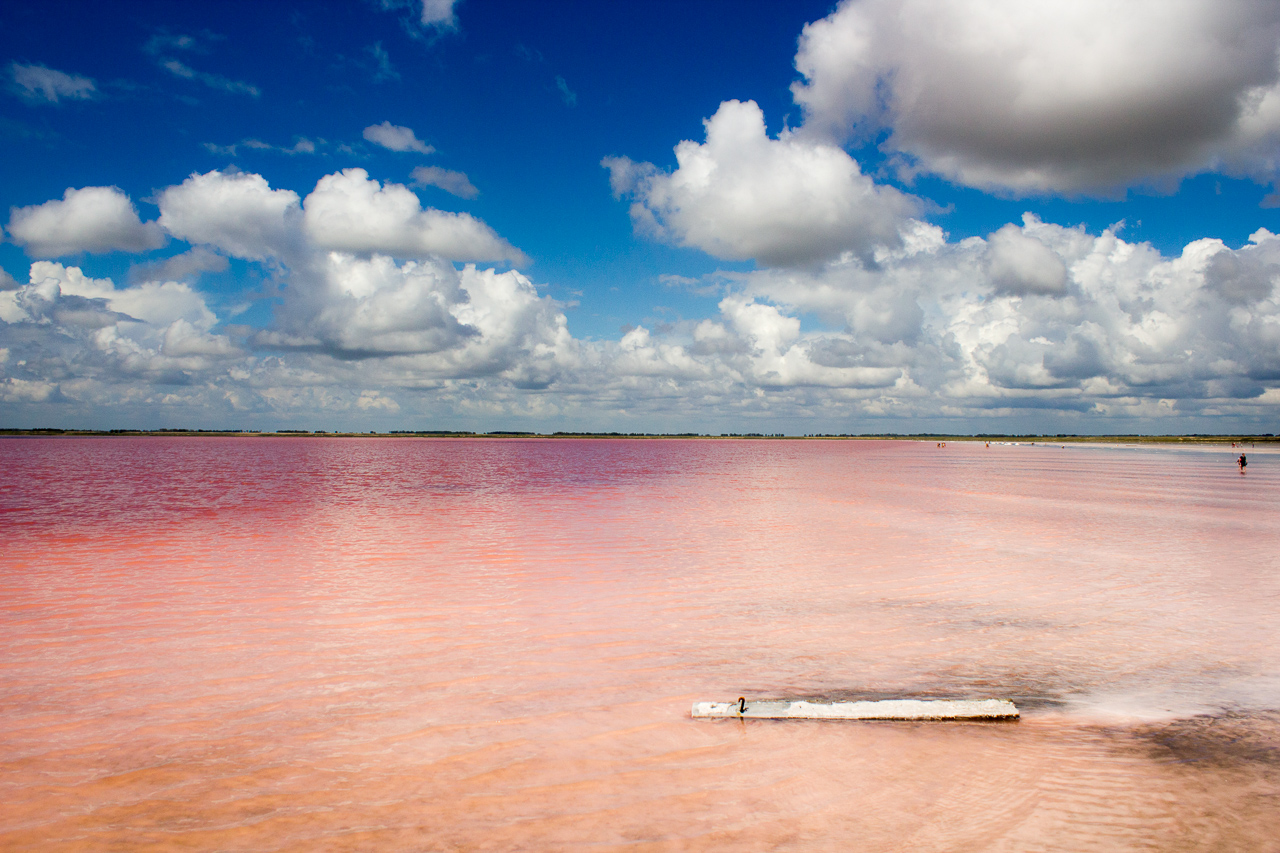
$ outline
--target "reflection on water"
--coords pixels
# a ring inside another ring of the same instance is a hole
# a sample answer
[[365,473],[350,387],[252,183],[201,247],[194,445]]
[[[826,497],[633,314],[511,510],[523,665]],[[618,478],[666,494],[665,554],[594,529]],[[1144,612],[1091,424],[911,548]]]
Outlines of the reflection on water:
[[[888,442],[137,438],[0,440],[0,846],[6,849],[429,850],[1274,850],[1280,844],[1280,458],[1258,449],[1241,477],[1231,451]],[[1018,724],[691,721],[690,703],[739,697],[1009,696],[1025,711]]]

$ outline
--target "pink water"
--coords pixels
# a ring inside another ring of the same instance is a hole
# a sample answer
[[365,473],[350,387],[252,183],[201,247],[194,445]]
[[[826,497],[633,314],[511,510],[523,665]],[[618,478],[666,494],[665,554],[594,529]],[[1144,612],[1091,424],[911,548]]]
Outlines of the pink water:
[[[1038,447],[929,442],[122,438],[0,440],[0,848],[7,850],[622,850],[969,851],[1280,850],[1280,456],[1256,450],[1243,477],[1229,449]],[[691,702],[749,697],[1009,696],[1025,710],[1017,724],[692,721]]]

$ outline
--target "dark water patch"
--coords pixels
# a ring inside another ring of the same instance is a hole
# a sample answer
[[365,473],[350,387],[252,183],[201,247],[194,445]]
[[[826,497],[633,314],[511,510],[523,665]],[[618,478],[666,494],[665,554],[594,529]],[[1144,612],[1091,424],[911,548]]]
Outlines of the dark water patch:
[[[965,700],[1006,699],[1012,701],[1022,713],[1058,709],[1067,706],[1068,702],[1064,695],[1048,691],[1041,685],[1023,683],[993,682],[987,685],[972,682],[956,684],[950,683],[892,689],[857,687],[838,689],[808,690],[796,689],[782,690],[766,698],[790,701],[835,702],[880,701],[901,699],[922,700]],[[765,698],[762,693],[756,698]]]
[[1203,715],[1155,724],[1147,724],[1128,731],[1152,757],[1159,761],[1216,768],[1256,768],[1280,776],[1280,711],[1243,712],[1229,711],[1224,713]]

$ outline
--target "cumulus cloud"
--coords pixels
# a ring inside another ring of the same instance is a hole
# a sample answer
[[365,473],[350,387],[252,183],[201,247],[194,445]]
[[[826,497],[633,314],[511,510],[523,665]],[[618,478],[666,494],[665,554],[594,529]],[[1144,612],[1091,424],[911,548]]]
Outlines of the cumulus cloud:
[[43,402],[55,396],[57,391],[57,385],[51,382],[34,380],[27,380],[15,377],[6,377],[0,384],[0,401],[11,403],[34,402]]
[[702,363],[683,345],[678,343],[655,340],[647,328],[640,326],[625,332],[615,347],[606,349],[609,358],[607,369],[616,379],[629,380],[637,378],[675,380],[697,380],[711,377],[709,365]]
[[[1148,245],[1123,242],[1112,230],[1099,234],[1051,225],[1027,215],[1023,223],[953,244],[935,227],[917,223],[897,250],[882,250],[870,268],[847,257],[804,270],[779,268],[725,275],[732,283],[714,318],[677,323],[661,332],[632,326],[618,342],[579,345],[576,366],[563,372],[556,386],[562,399],[609,401],[614,406],[683,412],[688,419],[731,411],[737,417],[856,418],[864,430],[883,417],[900,429],[917,419],[981,424],[983,418],[1033,411],[1081,429],[1083,418],[1262,417],[1273,410],[1279,378],[1280,308],[1272,290],[1280,239],[1261,230],[1245,248],[1233,250],[1214,240],[1195,241],[1177,257],[1165,257]],[[1065,270],[1065,280],[1053,289],[1027,287],[1047,258],[1011,240],[1015,235],[1052,253]],[[1020,289],[1013,289],[996,259],[1011,245]],[[1028,249],[1035,264],[1029,273],[1017,265]],[[800,321],[805,315],[822,321],[807,331]]]
[[393,398],[386,396],[381,391],[371,390],[362,391],[356,402],[357,408],[365,411],[381,409],[394,414],[400,410],[400,406]]
[[[563,310],[520,273],[453,265],[470,256],[517,259],[522,255],[476,218],[423,208],[408,188],[375,182],[361,169],[324,177],[304,202],[292,191],[272,188],[260,175],[216,171],[196,175],[159,193],[160,227],[195,246],[185,253],[132,269],[130,288],[85,276],[79,268],[41,261],[31,265],[30,282],[0,291],[0,395],[22,405],[182,408],[194,411],[288,410],[294,407],[385,414],[397,412],[397,389],[443,388],[456,381],[491,386],[500,394],[548,388],[580,361],[580,346],[568,332]],[[268,265],[280,291],[273,321],[264,329],[235,328],[263,356],[246,353],[229,334],[218,331],[218,316],[190,281],[205,271],[227,269],[227,255]],[[15,233],[25,235],[26,218],[18,216]]]
[[1013,192],[1105,193],[1131,185],[1169,181],[1213,167],[1270,180],[1276,178],[1276,147],[1280,139],[1280,69],[1277,65],[1280,10],[1275,4],[1215,0],[1045,3],[912,0],[845,0],[833,14],[804,28],[795,62],[805,81],[793,85],[794,98],[805,109],[805,133],[820,138],[867,140],[887,130],[883,148],[896,156],[904,174],[929,171],[970,187]]
[[[578,345],[569,334],[563,310],[518,272],[453,265],[473,254],[514,259],[522,256],[478,219],[423,208],[408,188],[371,181],[362,169],[323,178],[303,203],[293,191],[272,189],[261,176],[234,172],[197,174],[159,193],[160,225],[174,236],[195,244],[190,251],[131,270],[132,287],[120,288],[108,279],[90,279],[77,268],[39,261],[31,266],[30,283],[0,291],[0,348],[16,356],[0,374],[6,396],[29,403],[110,405],[161,399],[168,405],[244,408],[321,406],[325,409],[391,413],[397,409],[394,389],[463,381],[525,390],[547,388],[578,358]],[[280,353],[266,358],[245,353],[230,336],[217,330],[218,318],[191,282],[203,271],[227,269],[226,255],[267,264],[281,289],[273,320],[266,329],[236,328],[257,350]],[[389,252],[413,259],[396,262]],[[182,386],[182,393],[155,390]]]
[[98,329],[123,321],[132,321],[136,318],[111,309],[106,299],[77,292],[74,287],[68,286],[65,293],[56,277],[48,277],[37,273],[31,284],[6,293],[0,293],[0,320],[10,324],[27,323]]
[[771,138],[756,104],[728,101],[706,122],[706,142],[680,142],[673,172],[620,156],[604,159],[615,195],[629,197],[635,231],[731,260],[753,259],[763,268],[747,273],[719,273],[713,286],[725,293],[715,317],[648,328],[626,326],[621,341],[586,349],[603,388],[668,402],[710,400],[742,410],[841,411],[877,418],[974,418],[1040,410],[1057,417],[1259,417],[1280,402],[1280,305],[1276,299],[1280,238],[1260,230],[1239,250],[1215,240],[1195,240],[1175,258],[1120,238],[1116,228],[1098,234],[1046,223],[1030,214],[985,236],[950,242],[940,228],[918,220],[919,202],[864,175],[842,145],[878,140],[903,179],[928,171],[966,185],[1005,192],[1114,193],[1137,184],[1168,187],[1187,174],[1211,168],[1273,181],[1280,173],[1279,10],[1259,3],[1048,3],[846,0],[828,17],[805,28],[795,63],[805,79],[792,87],[805,124]]
[[987,252],[990,278],[998,291],[1017,295],[1062,293],[1066,285],[1067,271],[1060,257],[1045,244],[1014,224],[1008,224],[989,236]]
[[183,184],[167,188],[159,195],[160,225],[174,236],[192,243],[212,246],[229,255],[252,260],[274,259],[304,267],[309,253],[318,249],[360,254],[380,253],[400,258],[440,257],[451,261],[506,260],[522,264],[527,258],[480,220],[466,214],[423,208],[417,196],[405,186],[371,180],[364,169],[350,169],[322,177],[303,202],[292,190],[272,189],[260,174],[215,171],[190,176]]
[[452,265],[439,260],[411,261],[399,267],[390,257],[376,255],[366,260],[333,251],[326,256],[316,281],[296,283],[280,316],[284,330],[259,338],[262,342],[283,348],[313,349],[348,358],[410,353],[433,353],[456,346],[473,331],[450,311],[466,300],[458,273]]
[[[1108,418],[1149,424],[1165,417],[1247,425],[1262,432],[1280,400],[1280,237],[1260,229],[1243,248],[1200,239],[1171,257],[1109,229],[1099,233],[1047,223],[1029,214],[982,237],[951,241],[939,227],[906,217],[895,219],[895,239],[808,254],[809,262],[715,274],[720,299],[713,316],[630,326],[616,342],[573,338],[562,305],[547,297],[522,273],[454,264],[479,245],[513,250],[478,220],[463,220],[456,234],[434,232],[442,212],[425,210],[408,188],[377,183],[361,169],[326,175],[305,200],[254,175],[217,171],[195,176],[158,194],[162,226],[193,249],[131,272],[129,288],[47,260],[32,263],[28,282],[0,288],[0,389],[9,412],[114,411],[133,405],[140,411],[351,413],[352,418],[445,412],[497,419],[567,417],[606,427],[615,418],[646,418],[689,429],[711,422],[812,424],[816,431],[902,429],[916,423],[976,430],[990,416],[1034,418],[1031,429],[1094,430]],[[220,327],[215,307],[193,284],[202,271],[226,267],[228,256],[266,265],[273,279],[273,316],[264,328]],[[647,164],[614,164],[625,190],[661,174]],[[767,147],[793,141],[750,134]]]
[[476,198],[479,194],[478,190],[471,182],[465,173],[454,171],[432,166],[419,166],[412,171],[411,176],[415,186],[435,186],[461,198],[470,199]]
[[435,149],[418,139],[412,129],[408,127],[393,125],[387,120],[379,124],[366,127],[363,132],[364,139],[393,151],[400,152],[414,151],[425,155],[433,153]]
[[280,352],[279,356],[251,356],[215,328],[219,320],[199,293],[186,283],[152,281],[126,288],[85,276],[79,268],[44,262],[32,264],[29,284],[0,293],[0,395],[7,402],[139,411],[161,418],[166,410],[201,413],[246,411],[398,412],[397,397],[407,391],[422,399],[423,391],[474,397],[483,386],[497,395],[546,388],[581,360],[562,310],[519,273],[456,267],[438,259],[399,263],[381,255],[365,258],[329,252],[320,262],[289,276],[273,326],[255,334],[254,346]]
[[868,258],[878,245],[898,245],[900,229],[917,208],[913,199],[890,187],[879,186],[861,172],[858,163],[839,147],[784,131],[776,140],[768,137],[761,109],[753,102],[726,101],[706,122],[706,143],[683,141],[675,148],[678,168],[671,173],[622,157],[604,159],[615,194],[632,197],[631,214],[636,230],[727,259],[756,259],[768,265],[808,264],[849,252]]
[[1222,250],[1211,257],[1205,268],[1205,282],[1207,287],[1225,301],[1233,305],[1248,306],[1269,299],[1274,292],[1276,279],[1280,276],[1280,247],[1272,234],[1264,229],[1256,233],[1251,245],[1234,252]]
[[[642,326],[629,329],[620,341],[582,348],[591,369],[560,380],[565,393],[678,412],[695,419],[707,407],[741,418],[841,419],[872,431],[878,419],[894,430],[923,422],[980,428],[987,417],[1031,418],[1035,428],[1095,429],[1109,417],[1159,424],[1161,418],[1242,418],[1261,429],[1280,398],[1280,303],[1274,294],[1280,239],[1266,231],[1256,233],[1248,246],[1233,250],[1214,240],[1194,241],[1175,257],[1163,256],[1149,245],[1124,241],[1112,230],[1099,234],[1048,224],[1028,214],[1021,225],[1007,225],[987,237],[950,242],[938,228],[918,222],[904,233],[902,246],[878,251],[873,266],[842,257],[818,267],[721,274],[731,283],[715,317],[675,324],[660,335]],[[587,391],[587,375],[595,375],[594,392]]]
[[[901,379],[933,402],[921,408],[976,412],[1026,406],[1108,414],[1134,413],[1153,401],[1172,400],[1181,414],[1208,413],[1257,399],[1280,378],[1280,305],[1273,294],[1280,238],[1260,230],[1248,246],[1233,251],[1216,240],[1195,240],[1178,257],[1166,258],[1147,244],[1126,243],[1111,230],[1098,235],[1044,223],[1029,214],[1021,227],[1007,225],[990,236],[949,243],[929,225],[912,250],[883,255],[877,271],[837,261],[818,272],[799,274],[764,271],[743,277],[744,295],[799,313],[814,313],[844,330],[811,334],[810,359],[831,363],[832,358],[901,368]],[[898,402],[911,402],[911,395],[897,395]],[[1066,271],[1059,283],[1057,263]]]
[[217,318],[207,306],[201,296],[185,284],[174,282],[149,282],[136,287],[116,288],[111,279],[94,279],[84,275],[79,267],[68,267],[52,262],[37,262],[32,264],[30,274],[31,287],[56,287],[61,295],[102,301],[107,310],[134,320],[162,327],[180,319],[206,330],[216,324]]
[[527,260],[523,254],[500,237],[483,222],[464,213],[454,213],[422,208],[418,196],[402,185],[389,183],[384,187],[361,169],[348,169],[323,177],[304,201],[306,232],[314,244],[322,248],[357,253],[378,252],[402,258],[417,258],[435,255],[457,261],[508,260],[520,264]]
[[758,385],[771,388],[802,386],[820,386],[854,388],[882,387],[891,385],[902,376],[902,367],[861,364],[855,359],[845,363],[813,357],[811,350],[828,343],[827,339],[808,337],[802,341],[799,318],[785,314],[777,306],[739,297],[728,297],[719,304],[727,326],[750,344],[748,360],[749,374]]
[[456,261],[507,260],[522,264],[526,257],[480,220],[468,215],[423,208],[415,193],[400,184],[381,185],[362,169],[350,169],[322,177],[303,203],[291,190],[275,190],[258,174],[212,172],[193,176],[159,194],[160,225],[175,236],[193,243],[211,245],[235,257],[257,260],[298,257],[310,247],[354,253],[381,253],[403,258],[437,256]]
[[259,345],[320,353],[344,360],[399,356],[396,369],[412,369],[419,378],[502,376],[528,387],[549,384],[573,353],[565,316],[553,302],[538,295],[530,280],[516,271],[498,272],[467,265],[461,270],[436,258],[398,264],[386,255],[363,258],[332,251],[314,275],[299,277],[291,283],[273,329],[258,336]]
[[156,262],[135,266],[130,270],[129,277],[131,281],[180,281],[193,279],[205,272],[224,272],[230,267],[227,258],[200,245],[190,250]]
[[12,240],[34,257],[56,257],[84,252],[103,253],[117,250],[139,252],[164,245],[164,237],[157,223],[141,223],[136,209],[127,195],[116,187],[88,187],[80,189],[68,188],[61,199],[27,207],[12,208],[7,230]]
[[220,372],[245,356],[228,338],[212,331],[218,319],[199,294],[183,283],[155,282],[119,289],[108,279],[87,278],[79,268],[41,261],[31,264],[29,283],[14,291],[0,293],[0,344],[9,356],[0,367],[0,390],[10,402],[60,401],[71,404],[90,402],[107,406],[125,396],[147,395],[154,388],[195,383]]
[[203,174],[193,174],[180,185],[169,187],[160,194],[158,202],[161,212],[159,224],[174,236],[192,243],[211,245],[235,257],[257,260],[281,257],[296,249],[301,213],[298,195],[290,190],[273,190],[262,176],[250,173],[224,173],[216,170]]
[[96,85],[91,78],[70,74],[40,65],[29,64],[25,65],[15,62],[10,65],[11,78],[18,92],[27,100],[39,102],[58,103],[61,99],[82,100],[93,98],[97,93]]
[[[729,290],[712,318],[630,328],[618,341],[590,342],[572,338],[563,311],[520,273],[454,266],[438,259],[395,261],[386,256],[328,252],[289,274],[273,323],[252,339],[255,347],[278,355],[248,356],[215,330],[216,317],[190,285],[161,281],[124,289],[54,263],[33,263],[30,284],[0,294],[0,378],[12,400],[76,400],[157,399],[158,389],[184,388],[174,399],[239,410],[333,412],[440,411],[547,416],[565,412],[608,419],[641,412],[693,425],[725,417],[743,425],[757,419],[878,431],[923,423],[979,428],[990,416],[1038,418],[1033,428],[1096,429],[1109,418],[1151,424],[1165,418],[1247,423],[1260,430],[1280,399],[1280,237],[1260,229],[1241,249],[1199,239],[1173,257],[1117,236],[1052,225],[1029,215],[984,237],[951,241],[935,226],[917,223],[905,231],[900,246],[878,250],[872,265],[844,256],[817,266],[722,274]],[[1065,270],[1061,283],[1045,274],[1046,252]]]

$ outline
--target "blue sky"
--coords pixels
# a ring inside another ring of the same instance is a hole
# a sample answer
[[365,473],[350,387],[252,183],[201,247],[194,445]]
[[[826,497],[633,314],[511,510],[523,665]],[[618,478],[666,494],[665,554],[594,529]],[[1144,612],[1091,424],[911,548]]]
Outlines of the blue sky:
[[1280,397],[1280,307],[1273,283],[1280,257],[1280,213],[1273,205],[1280,138],[1280,9],[1265,4],[1063,3],[498,3],[407,0],[399,3],[7,3],[0,7],[0,184],[8,210],[0,258],[0,426],[34,426],[791,432],[1274,432]]

